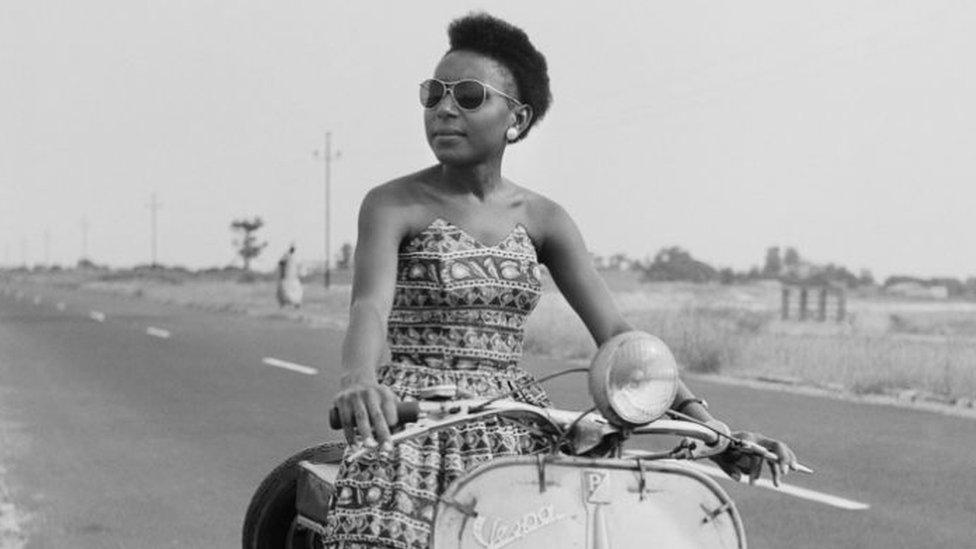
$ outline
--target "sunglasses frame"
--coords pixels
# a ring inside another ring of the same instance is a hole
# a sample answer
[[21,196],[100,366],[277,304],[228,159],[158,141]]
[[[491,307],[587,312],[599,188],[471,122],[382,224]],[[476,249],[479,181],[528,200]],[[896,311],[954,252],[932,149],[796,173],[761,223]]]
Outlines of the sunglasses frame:
[[[444,88],[444,95],[440,98],[431,106],[427,106],[421,101],[422,106],[426,109],[432,109],[437,107],[443,101],[446,96],[450,95],[456,106],[463,111],[470,112],[478,110],[484,105],[487,100],[487,91],[490,90],[495,93],[514,103],[518,107],[524,106],[525,104],[508,94],[486,83],[476,79],[471,78],[467,78],[449,82],[444,81],[434,78],[429,78],[419,84],[422,90],[428,83],[435,82],[441,84]],[[453,90],[455,86],[464,82],[475,82],[483,87],[483,93],[481,101],[476,107],[470,108],[463,107],[458,101]]]

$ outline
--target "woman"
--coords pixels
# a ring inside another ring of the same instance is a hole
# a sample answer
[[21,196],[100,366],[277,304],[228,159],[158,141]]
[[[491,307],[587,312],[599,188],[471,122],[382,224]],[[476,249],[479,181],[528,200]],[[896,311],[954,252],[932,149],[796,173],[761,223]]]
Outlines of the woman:
[[[500,395],[533,380],[520,366],[524,322],[541,295],[539,264],[546,265],[560,290],[582,319],[598,345],[617,334],[634,329],[624,320],[593,264],[575,223],[558,204],[501,176],[502,160],[508,146],[523,139],[546,112],[551,100],[546,61],[521,30],[483,13],[455,20],[449,27],[450,48],[420,90],[427,140],[438,161],[437,165],[375,187],[365,197],[360,213],[349,327],[343,347],[341,389],[335,400],[349,443],[381,446],[339,472],[337,503],[330,516],[327,546],[427,547],[437,495],[466,470],[496,456],[546,451],[545,447],[524,430],[490,421],[436,433],[423,440],[390,445],[390,426],[396,424],[396,401],[415,398],[422,388],[448,384],[475,395]],[[728,432],[682,384],[672,407]],[[724,454],[715,460],[732,476],[760,474],[762,461]],[[789,447],[760,435],[739,433],[774,450],[787,465],[795,460]],[[537,385],[517,397],[532,404],[547,405],[549,400]],[[770,466],[775,481],[786,471],[786,466]],[[383,362],[384,341],[388,340],[392,359]]]

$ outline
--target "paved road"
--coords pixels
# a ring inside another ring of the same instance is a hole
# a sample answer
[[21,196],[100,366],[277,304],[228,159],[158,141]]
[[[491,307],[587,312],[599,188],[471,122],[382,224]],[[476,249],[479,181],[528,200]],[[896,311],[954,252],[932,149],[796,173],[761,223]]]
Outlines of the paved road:
[[[303,447],[334,436],[325,426],[324,413],[334,387],[341,334],[286,322],[218,314],[93,293],[0,283],[0,443],[8,442],[0,455],[7,470],[5,481],[19,507],[31,515],[29,547],[236,547],[244,509],[255,486],[278,461]],[[804,461],[818,470],[814,477],[789,476],[789,483],[871,505],[867,510],[851,511],[765,489],[725,483],[743,514],[752,547],[968,547],[976,545],[976,425],[974,421],[928,413],[722,385],[696,379],[691,383],[732,424],[745,425],[792,441]],[[563,379],[550,386],[556,404],[581,408],[586,400],[581,379]],[[316,368],[313,376],[263,363],[269,357]],[[560,366],[552,360],[527,360],[534,371],[552,371]]]

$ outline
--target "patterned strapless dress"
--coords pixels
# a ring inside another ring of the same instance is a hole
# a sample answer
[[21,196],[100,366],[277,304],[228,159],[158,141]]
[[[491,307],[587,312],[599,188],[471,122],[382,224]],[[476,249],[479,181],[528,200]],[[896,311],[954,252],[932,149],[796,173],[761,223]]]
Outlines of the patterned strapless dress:
[[[457,226],[438,218],[399,251],[396,293],[387,328],[392,361],[378,369],[379,380],[390,387],[403,400],[415,399],[421,388],[449,383],[476,395],[492,396],[518,390],[514,398],[541,406],[549,406],[548,398],[530,375],[518,366],[522,353],[524,323],[541,296],[540,271],[534,246],[525,228],[519,224],[501,242],[493,246],[484,246]],[[328,519],[325,548],[386,547],[420,549],[428,547],[433,517],[439,495],[466,471],[494,457],[544,452],[549,446],[520,427],[489,420],[444,430],[399,444],[389,456],[371,453],[340,469],[336,485],[337,497]]]

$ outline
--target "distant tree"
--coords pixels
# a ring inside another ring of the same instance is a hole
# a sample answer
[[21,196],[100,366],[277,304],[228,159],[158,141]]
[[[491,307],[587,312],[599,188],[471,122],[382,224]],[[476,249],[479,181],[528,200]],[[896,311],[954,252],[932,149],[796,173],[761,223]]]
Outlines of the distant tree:
[[752,266],[745,276],[747,280],[756,280],[761,278],[761,272],[757,266]]
[[790,268],[795,268],[799,266],[801,261],[800,256],[796,248],[792,247],[787,247],[784,253],[783,258],[783,263],[785,267]]
[[595,253],[591,252],[590,254],[592,262],[595,268],[601,270],[605,269],[606,265],[605,258]]
[[782,272],[783,263],[780,257],[780,249],[777,245],[767,248],[765,262],[762,272],[763,277],[770,278],[777,278]]
[[643,269],[643,281],[677,281],[681,280],[697,282],[706,282],[718,279],[718,272],[712,267],[703,262],[696,260],[685,250],[676,246],[664,248],[657,253],[650,265]]
[[807,283],[822,284],[840,284],[849,287],[857,287],[860,283],[860,279],[851,272],[845,267],[829,263],[825,266],[819,267],[806,281]]
[[244,269],[246,273],[250,273],[250,262],[260,254],[267,245],[267,242],[258,243],[254,233],[264,225],[263,221],[260,217],[256,216],[251,219],[243,218],[232,221],[230,226],[231,230],[242,234],[242,237],[233,241],[237,254],[242,257],[244,264]]
[[350,268],[352,262],[353,246],[347,242],[342,244],[337,262],[337,269],[346,269]]
[[622,253],[615,253],[608,258],[607,263],[607,269],[619,271],[624,270],[634,262]]
[[735,283],[736,279],[736,275],[734,271],[730,268],[726,267],[719,271],[719,279],[721,284],[728,285]]
[[869,269],[861,269],[858,278],[858,284],[862,286],[872,286],[876,283],[873,275]]
[[78,259],[77,266],[78,269],[87,269],[94,270],[100,268],[94,262],[87,258]]
[[964,294],[966,297],[971,299],[976,298],[976,277],[971,276],[966,279],[964,283]]
[[634,272],[642,273],[650,267],[653,262],[652,258],[647,254],[643,260],[635,259],[630,261],[629,267],[627,267],[627,270]]
[[926,281],[928,286],[943,286],[947,289],[949,296],[955,297],[962,296],[965,292],[965,286],[963,282],[958,279],[949,277],[940,277],[936,278],[932,278]]

